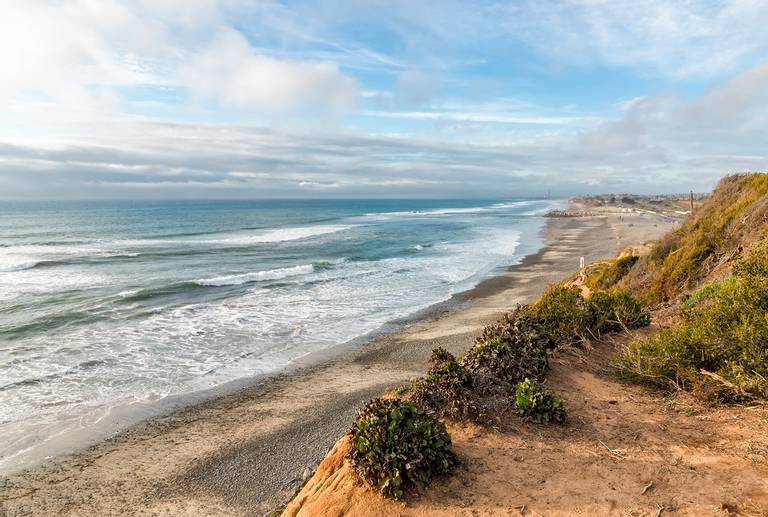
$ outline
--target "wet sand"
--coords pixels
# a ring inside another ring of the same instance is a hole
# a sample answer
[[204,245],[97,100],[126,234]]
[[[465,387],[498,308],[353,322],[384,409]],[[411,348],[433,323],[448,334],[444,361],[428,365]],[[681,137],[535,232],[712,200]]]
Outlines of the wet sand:
[[646,215],[605,212],[595,217],[548,219],[542,250],[454,299],[462,307],[452,312],[442,305],[400,331],[378,337],[360,347],[338,349],[335,355],[318,363],[300,367],[231,393],[142,423],[82,451],[54,459],[32,469],[0,479],[0,516],[48,515],[263,515],[288,499],[349,426],[359,405],[383,391],[423,374],[432,348],[441,346],[458,355],[468,349],[479,330],[516,304],[531,301],[548,286],[575,271],[582,256],[588,261],[611,257],[626,247],[656,238],[673,226],[671,221]]

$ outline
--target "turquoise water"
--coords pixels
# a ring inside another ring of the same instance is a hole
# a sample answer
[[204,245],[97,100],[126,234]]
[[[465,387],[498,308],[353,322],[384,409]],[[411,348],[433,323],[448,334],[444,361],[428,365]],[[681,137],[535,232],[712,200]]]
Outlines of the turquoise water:
[[361,336],[467,289],[498,268],[537,250],[544,212],[560,203],[546,200],[477,201],[374,201],[78,202],[0,203],[0,437],[0,470],[19,463],[58,434],[86,430],[106,418],[118,407],[146,404],[219,386],[227,382],[279,370],[297,358]]

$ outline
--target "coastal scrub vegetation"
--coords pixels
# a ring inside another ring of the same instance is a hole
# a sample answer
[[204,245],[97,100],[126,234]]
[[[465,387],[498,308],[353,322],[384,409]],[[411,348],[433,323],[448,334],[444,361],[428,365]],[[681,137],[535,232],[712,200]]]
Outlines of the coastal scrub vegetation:
[[746,277],[750,276],[757,277],[768,277],[768,240],[761,240],[754,243],[743,258],[736,260],[733,266],[732,271],[733,275],[740,277]]
[[519,382],[543,379],[548,368],[548,355],[555,347],[575,344],[606,333],[648,325],[650,318],[639,302],[622,290],[596,291],[585,301],[578,289],[554,285],[534,305],[521,305],[497,322],[486,326],[471,348],[458,360],[446,350],[439,348],[433,351],[430,370],[426,376],[413,382],[407,397],[410,401],[445,418],[489,424],[494,423],[493,410],[500,400],[510,400]]
[[590,319],[589,306],[582,296],[580,290],[575,287],[566,287],[556,284],[549,287],[538,300],[530,306],[530,315],[538,321],[541,328],[551,343],[561,346],[574,345],[586,341],[589,337],[589,327]]
[[521,416],[539,423],[549,424],[550,423],[564,423],[566,419],[566,414],[564,406],[564,400],[555,396],[550,393],[539,383],[534,379],[527,379],[517,384],[515,394],[516,405]]
[[640,303],[622,289],[595,291],[585,300],[579,288],[552,285],[533,305],[520,305],[497,322],[485,327],[470,349],[458,359],[442,347],[434,349],[430,359],[430,368],[425,376],[412,382],[411,387],[397,390],[393,400],[375,399],[361,409],[351,431],[352,449],[349,458],[357,474],[371,486],[379,490],[386,496],[398,499],[410,489],[421,491],[433,477],[450,473],[458,462],[451,448],[450,436],[439,418],[495,425],[500,415],[513,406],[521,417],[537,423],[564,423],[566,414],[563,399],[551,394],[540,384],[548,368],[548,356],[556,347],[577,345],[601,334],[649,324],[649,316]]
[[432,412],[441,417],[457,420],[464,420],[482,423],[491,423],[488,411],[475,389],[474,375],[450,353],[444,349],[438,348],[432,351],[430,361],[431,365],[426,377],[414,381],[409,391],[408,400],[415,404]]
[[660,386],[692,389],[706,398],[720,400],[736,400],[754,398],[768,399],[768,255],[765,241],[759,241],[740,259],[734,262],[731,276],[702,287],[682,304],[683,318],[678,325],[630,343],[621,354],[619,361],[621,372],[628,377]]
[[625,290],[615,288],[603,291],[597,290],[593,292],[585,299],[577,287],[567,287],[557,284],[550,287],[539,300],[530,306],[531,315],[546,335],[549,341],[557,346],[576,345],[587,341],[592,338],[598,338],[604,333],[647,326],[650,322],[650,316],[640,303]]
[[589,328],[590,333],[598,337],[604,333],[643,327],[650,324],[650,315],[639,302],[626,291],[613,289],[609,291],[594,291],[587,300],[590,317]]
[[[585,301],[578,289],[554,285],[533,305],[521,305],[497,322],[487,326],[471,348],[459,360],[442,348],[433,350],[430,368],[426,376],[413,382],[408,392],[407,400],[444,418],[492,425],[500,405],[508,407],[520,382],[531,382],[543,379],[548,368],[548,355],[556,346],[572,345],[603,334],[648,325],[651,318],[638,301],[622,290],[596,291]],[[535,418],[537,422],[550,422],[552,418]]]
[[616,285],[630,270],[639,259],[637,255],[630,255],[621,257],[609,262],[602,267],[598,268],[594,273],[587,277],[585,284],[592,289],[609,289]]
[[603,264],[584,281],[591,292],[585,299],[580,288],[561,284],[552,285],[532,305],[522,305],[485,328],[469,350],[458,359],[442,348],[433,349],[428,374],[395,394],[405,399],[375,399],[361,409],[351,430],[352,448],[349,458],[358,476],[387,496],[400,499],[407,490],[421,491],[435,476],[449,474],[458,464],[447,429],[437,417],[491,424],[501,411],[513,406],[521,417],[537,423],[562,423],[566,420],[565,402],[541,385],[547,371],[549,354],[558,347],[577,346],[608,333],[648,326],[651,309],[662,303],[678,308],[679,319],[673,326],[631,341],[618,356],[618,370],[623,376],[660,387],[686,388],[713,400],[768,399],[768,201],[768,174],[748,174],[725,177],[713,194],[682,226],[659,240],[645,257],[628,256]]
[[371,486],[381,491],[383,495],[399,500],[407,490],[422,491],[434,477],[448,475],[459,462],[452,449],[451,438],[442,422],[426,411],[409,402],[401,400],[387,400],[379,398],[371,401],[358,411],[358,416],[351,430],[352,446],[349,459],[356,473]]
[[556,346],[578,345],[606,333],[646,326],[650,323],[650,316],[641,303],[624,290],[615,288],[607,290],[595,290],[586,300],[577,287],[567,287],[557,284],[550,287],[529,309],[530,317],[546,336],[550,344],[549,348]]
[[461,359],[462,365],[473,374],[489,376],[503,382],[513,385],[527,377],[536,378],[543,376],[547,368],[547,353],[554,345],[541,320],[533,316],[529,306],[519,306],[512,312],[507,314],[499,321],[485,327],[473,346]]

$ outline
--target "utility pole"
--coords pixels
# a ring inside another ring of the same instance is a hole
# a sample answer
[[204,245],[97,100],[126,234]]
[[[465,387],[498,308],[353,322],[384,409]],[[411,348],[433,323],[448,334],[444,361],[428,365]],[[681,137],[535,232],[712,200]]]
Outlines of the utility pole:
[[689,198],[690,204],[690,209],[691,213],[693,213],[694,205],[694,201],[693,192],[691,189]]

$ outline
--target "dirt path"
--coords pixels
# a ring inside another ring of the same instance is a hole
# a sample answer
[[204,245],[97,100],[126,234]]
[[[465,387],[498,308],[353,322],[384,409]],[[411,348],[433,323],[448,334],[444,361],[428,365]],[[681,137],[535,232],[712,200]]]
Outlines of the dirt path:
[[525,424],[512,416],[503,432],[491,432],[479,427],[449,425],[456,451],[464,463],[456,476],[430,489],[424,498],[404,503],[389,502],[355,482],[350,470],[341,463],[342,450],[327,459],[286,515],[335,515],[342,508],[350,515],[476,516],[491,515],[605,515],[638,516],[677,515],[695,516],[768,515],[768,408],[705,408],[682,394],[668,401],[638,386],[622,384],[613,378],[606,363],[617,343],[604,342],[589,352],[559,353],[553,360],[548,385],[567,400],[570,422],[566,427]]

